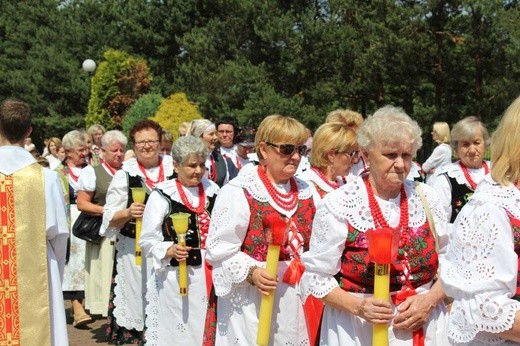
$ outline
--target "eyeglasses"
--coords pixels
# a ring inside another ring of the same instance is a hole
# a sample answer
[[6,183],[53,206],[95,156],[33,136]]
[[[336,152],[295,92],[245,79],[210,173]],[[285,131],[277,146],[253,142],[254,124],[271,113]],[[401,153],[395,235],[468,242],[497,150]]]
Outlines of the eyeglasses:
[[356,150],[354,151],[349,152],[345,151],[336,151],[336,153],[340,154],[344,154],[349,156],[351,159],[360,156],[360,150]]
[[141,148],[145,147],[147,145],[153,147],[158,145],[160,141],[158,140],[147,140],[143,141],[135,142],[136,147]]
[[304,145],[298,146],[291,144],[279,144],[279,145],[268,142],[265,143],[268,145],[274,147],[278,149],[279,154],[286,156],[290,156],[294,154],[296,152],[301,156],[305,155],[307,151],[307,147]]

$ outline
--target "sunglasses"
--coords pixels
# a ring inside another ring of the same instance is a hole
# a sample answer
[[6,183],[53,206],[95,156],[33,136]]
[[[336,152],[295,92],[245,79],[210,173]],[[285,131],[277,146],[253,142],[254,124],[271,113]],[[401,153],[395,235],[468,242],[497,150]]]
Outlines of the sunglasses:
[[294,154],[294,152],[298,152],[299,156],[304,156],[307,152],[307,147],[304,145],[298,146],[291,144],[275,144],[268,142],[265,143],[268,145],[274,147],[278,149],[279,154],[286,156],[290,156]]
[[360,157],[360,150],[356,150],[351,152],[343,151],[336,151],[336,153],[340,154],[344,154],[349,156],[351,159],[355,157]]

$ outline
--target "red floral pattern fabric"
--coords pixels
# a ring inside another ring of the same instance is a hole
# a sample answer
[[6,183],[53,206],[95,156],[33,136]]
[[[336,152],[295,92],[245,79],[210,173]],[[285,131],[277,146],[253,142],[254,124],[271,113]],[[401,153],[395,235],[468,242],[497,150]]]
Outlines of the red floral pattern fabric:
[[[274,213],[279,213],[267,202],[260,202],[254,199],[245,188],[244,190],[245,195],[248,201],[251,215],[247,233],[243,242],[241,250],[253,258],[258,261],[266,261],[267,255],[268,244],[265,240],[265,236],[262,221],[264,217]],[[312,225],[312,220],[316,210],[313,200],[311,198],[298,201],[297,209],[291,219],[297,228],[297,232],[303,237],[303,252],[308,251]],[[290,250],[288,245],[281,248],[279,260],[291,260]]]
[[[435,249],[435,240],[427,221],[423,226],[416,228],[410,228],[402,234],[396,262],[391,264],[390,279],[390,291],[398,291],[409,283],[414,289],[429,282],[435,277],[438,269],[438,255]],[[366,234],[349,225],[349,230],[341,260],[341,267],[336,277],[342,289],[349,292],[373,294],[374,281],[374,264],[370,262],[367,239]],[[410,275],[406,276],[403,272],[407,260],[410,270]]]

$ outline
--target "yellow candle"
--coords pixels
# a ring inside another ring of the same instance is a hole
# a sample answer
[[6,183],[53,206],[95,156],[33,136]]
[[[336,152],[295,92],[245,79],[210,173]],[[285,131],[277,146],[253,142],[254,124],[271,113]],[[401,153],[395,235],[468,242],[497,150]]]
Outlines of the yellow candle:
[[[269,338],[274,298],[274,290],[267,295],[262,295],[259,317],[259,320],[257,336],[257,344],[261,346],[267,346],[269,342]],[[266,266],[266,272],[273,277],[277,276],[280,249],[280,245],[269,245],[268,250]]]
[[[178,238],[178,244],[181,246],[186,246],[186,235],[188,228],[190,214],[184,213],[176,213],[170,215],[172,220],[173,226]],[[186,261],[184,260],[179,262],[179,281],[180,295],[183,296],[187,295],[187,272]]]
[[[142,218],[138,218],[136,219],[135,242],[135,264],[140,266],[142,262],[142,252],[139,243],[142,225]],[[146,189],[142,187],[138,188],[139,187],[131,188],[132,198],[134,202],[140,203],[144,203],[146,196]]]
[[[374,298],[389,301],[390,297],[389,289],[390,287],[390,264],[379,264],[375,263],[374,290]],[[388,346],[388,324],[375,324],[373,327],[373,346]]]

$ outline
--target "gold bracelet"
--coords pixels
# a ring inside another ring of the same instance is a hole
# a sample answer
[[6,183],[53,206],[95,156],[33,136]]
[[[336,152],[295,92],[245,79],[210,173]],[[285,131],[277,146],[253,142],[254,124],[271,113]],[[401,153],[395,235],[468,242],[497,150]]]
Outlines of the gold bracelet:
[[254,282],[253,281],[253,275],[254,271],[259,267],[255,265],[254,265],[250,267],[248,273],[246,277],[246,281],[252,285],[255,286]]

